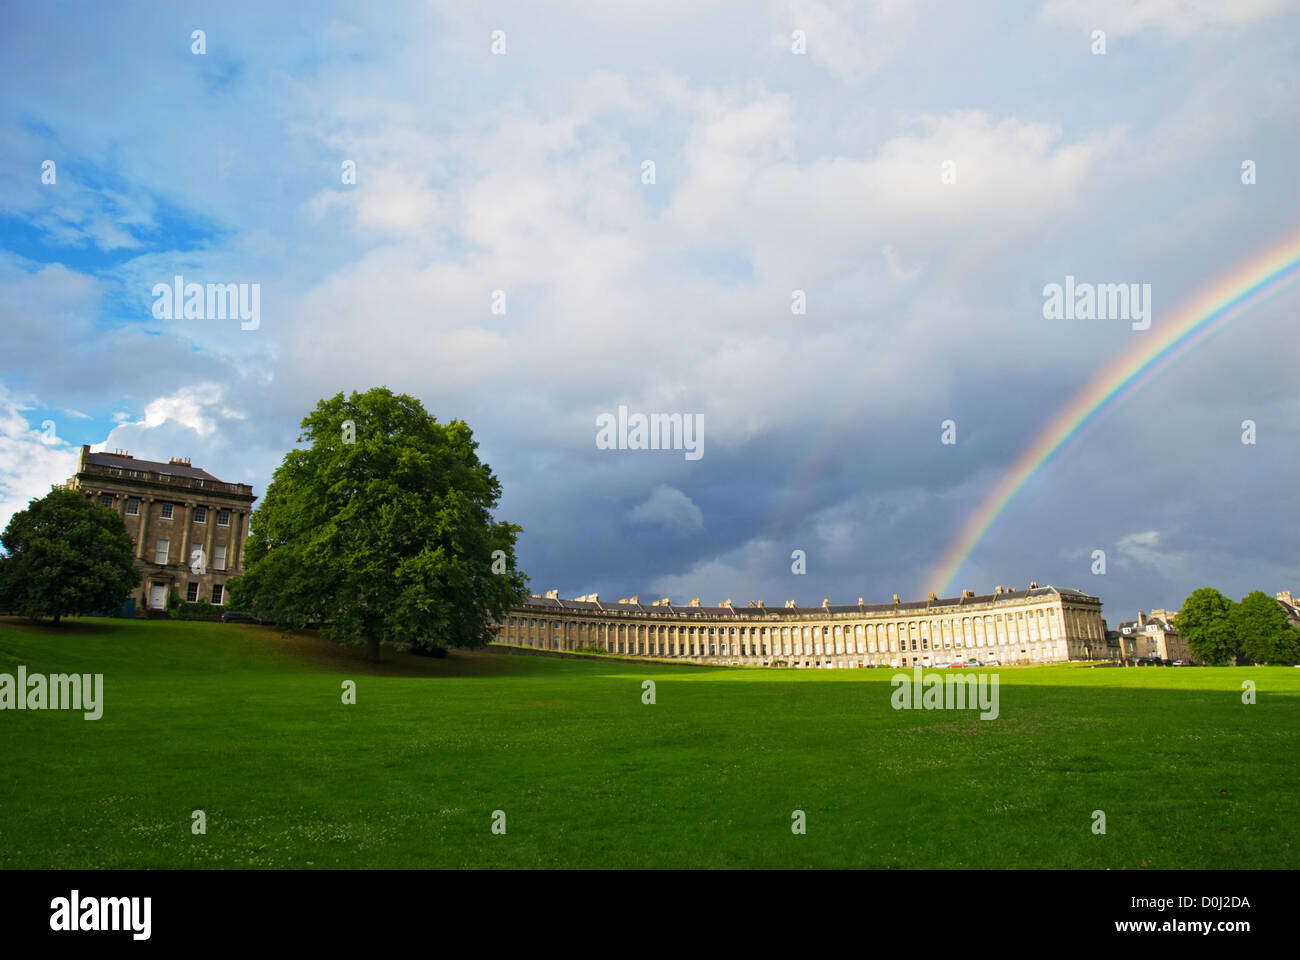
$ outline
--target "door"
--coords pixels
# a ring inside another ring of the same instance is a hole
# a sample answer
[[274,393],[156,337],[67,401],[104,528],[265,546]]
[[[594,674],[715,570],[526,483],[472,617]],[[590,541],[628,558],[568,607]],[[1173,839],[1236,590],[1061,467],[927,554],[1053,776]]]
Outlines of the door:
[[150,587],[149,608],[161,610],[165,608],[166,596],[166,584],[151,583]]

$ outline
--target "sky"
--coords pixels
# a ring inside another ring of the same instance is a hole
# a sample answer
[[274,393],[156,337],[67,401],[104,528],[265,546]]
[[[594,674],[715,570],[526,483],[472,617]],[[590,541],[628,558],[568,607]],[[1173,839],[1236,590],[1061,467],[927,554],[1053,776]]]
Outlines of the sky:
[[[2,3],[0,11],[0,523],[73,473],[81,444],[156,460],[179,456],[261,495],[317,400],[380,386],[417,397],[439,421],[466,420],[504,490],[497,517],[523,526],[517,553],[533,592],[810,605],[924,598],[940,559],[1011,466],[1077,393],[1160,330],[1201,288],[1300,228],[1300,8],[1280,0],[1059,0],[970,4],[884,0],[625,0],[619,3],[157,3]],[[1247,311],[1137,391],[1030,479],[957,570],[949,592],[1053,584],[1099,596],[1111,625],[1213,585],[1231,596],[1300,588],[1296,467],[1300,441],[1300,284]],[[1150,285],[1151,329],[1137,331],[1128,317],[1048,319],[1044,287],[1076,282]],[[598,443],[598,418],[673,413],[703,425],[699,455]],[[154,286],[184,282],[258,285],[258,318],[166,315]]]

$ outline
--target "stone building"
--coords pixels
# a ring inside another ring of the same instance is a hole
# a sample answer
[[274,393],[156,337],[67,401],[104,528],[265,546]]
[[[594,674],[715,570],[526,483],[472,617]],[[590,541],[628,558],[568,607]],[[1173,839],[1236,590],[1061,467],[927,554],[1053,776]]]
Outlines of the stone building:
[[217,605],[225,604],[225,581],[243,571],[243,550],[254,496],[250,485],[224,482],[204,470],[192,466],[188,458],[172,458],[166,463],[134,459],[128,452],[93,453],[84,445],[79,456],[77,472],[65,485],[119,512],[135,545],[136,562],[144,576],[134,595],[138,611],[167,609],[171,589],[175,588],[183,601],[206,600]]
[[908,667],[970,662],[1008,664],[1107,659],[1109,649],[1099,599],[1075,590],[1033,585],[1026,591],[997,589],[994,594],[978,596],[967,590],[959,598],[901,602],[896,595],[890,604],[831,605],[827,599],[819,607],[799,607],[791,600],[779,609],[759,602],[737,607],[729,600],[712,607],[701,606],[698,599],[679,606],[665,598],[643,605],[636,596],[607,604],[594,594],[564,601],[555,590],[530,598],[495,625],[498,642],[552,650],[596,649],[609,653],[721,664],[820,668],[886,666]]
[[1276,592],[1276,598],[1284,612],[1290,625],[1296,627],[1300,627],[1300,597],[1293,597],[1291,590]]
[[1122,659],[1129,661],[1141,659],[1157,659],[1164,662],[1180,661],[1184,663],[1192,663],[1190,648],[1185,637],[1178,633],[1173,624],[1173,615],[1165,610],[1157,610],[1149,616],[1141,610],[1136,621],[1120,622],[1118,631],[1122,644]]

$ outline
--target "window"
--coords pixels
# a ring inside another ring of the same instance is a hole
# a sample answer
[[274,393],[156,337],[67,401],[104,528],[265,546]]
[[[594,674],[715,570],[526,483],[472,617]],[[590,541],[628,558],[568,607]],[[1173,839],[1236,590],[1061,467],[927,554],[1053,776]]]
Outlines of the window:
[[226,570],[226,564],[227,546],[216,546],[214,550],[214,569],[221,571]]
[[199,523],[206,523],[206,518],[207,506],[196,506],[194,513],[194,522]]
[[163,565],[169,563],[169,553],[170,541],[167,539],[159,539],[156,544],[155,563]]
[[191,603],[196,602],[198,598],[199,584],[195,582],[190,582],[187,587],[186,601]]
[[211,600],[212,604],[217,605],[221,605],[223,601],[223,584],[217,584],[212,587]]
[[230,509],[219,509],[217,513],[217,524],[221,526],[228,526],[230,522]]
[[164,502],[161,506],[161,515],[162,519],[173,519],[174,504],[170,502]]
[[112,507],[114,502],[114,496],[111,494],[101,494],[99,499],[102,506],[108,507]]
[[129,515],[135,516],[139,514],[140,500],[137,498],[132,497],[127,499],[126,512]]

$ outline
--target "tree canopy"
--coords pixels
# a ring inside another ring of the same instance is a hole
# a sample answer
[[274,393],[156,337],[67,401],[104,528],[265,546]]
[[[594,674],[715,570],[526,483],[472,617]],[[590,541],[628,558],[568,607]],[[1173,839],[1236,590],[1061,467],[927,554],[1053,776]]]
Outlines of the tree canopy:
[[118,610],[131,590],[141,582],[133,557],[133,545],[120,515],[114,510],[97,504],[80,492],[57,487],[44,497],[31,500],[27,509],[14,514],[1,537],[7,555],[0,559],[0,610],[36,618],[51,617],[57,625],[64,615],[84,615]]
[[1232,612],[1235,604],[1216,589],[1204,586],[1196,590],[1186,598],[1176,618],[1177,629],[1183,634],[1194,657],[1204,663],[1212,665],[1227,665],[1238,655],[1239,647]]
[[290,451],[277,469],[260,507],[254,512],[245,553],[245,576],[230,581],[231,601],[291,627],[317,623],[333,639],[368,644],[371,659],[378,659],[381,642],[407,642],[423,648],[482,645],[493,637],[489,623],[526,596],[526,577],[516,569],[515,541],[521,527],[492,519],[502,488],[488,466],[479,460],[470,428],[462,420],[441,424],[414,398],[379,388],[324,400],[302,421],[301,448]]
[[1241,655],[1256,663],[1293,663],[1297,660],[1299,631],[1290,625],[1280,604],[1264,592],[1257,590],[1247,595],[1232,610],[1232,622]]

